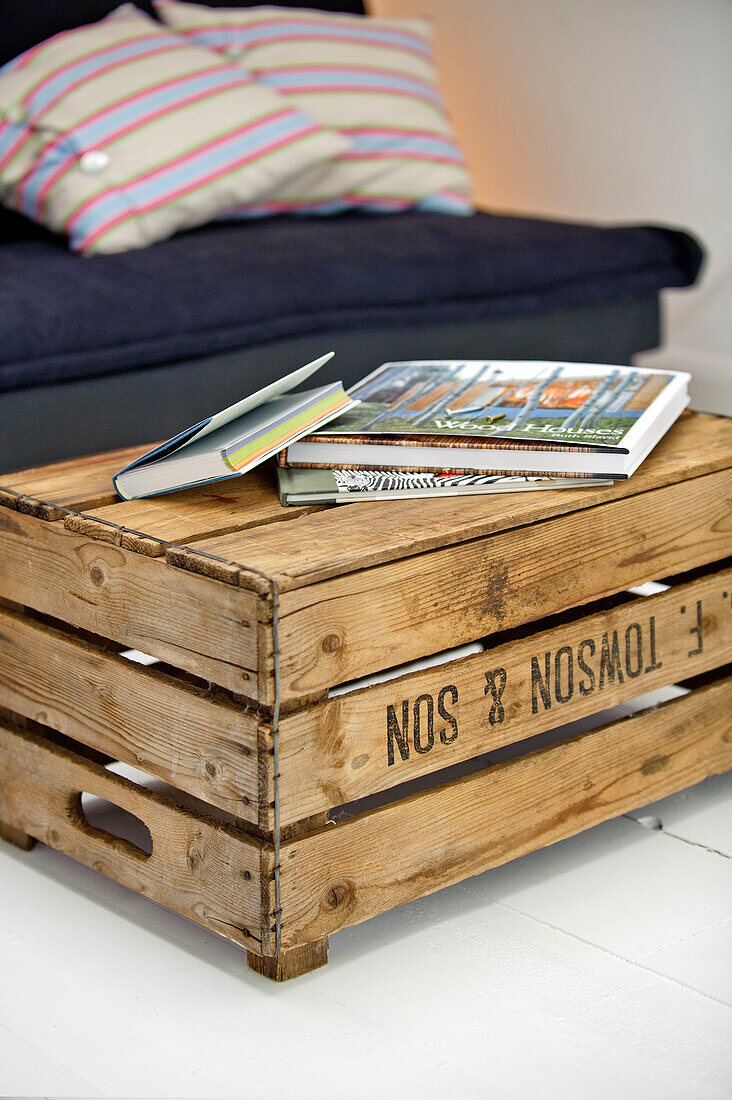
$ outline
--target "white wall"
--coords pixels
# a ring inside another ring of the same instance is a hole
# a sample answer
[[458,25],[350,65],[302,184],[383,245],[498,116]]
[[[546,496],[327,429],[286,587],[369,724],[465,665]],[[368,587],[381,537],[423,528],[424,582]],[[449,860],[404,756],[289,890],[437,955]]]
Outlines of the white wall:
[[603,221],[658,222],[690,228],[707,246],[709,260],[697,289],[664,292],[665,339],[662,351],[641,357],[644,363],[692,370],[694,405],[732,414],[732,20],[731,0],[371,0],[371,12],[382,15],[430,15],[436,20],[438,53],[444,89],[475,178],[479,204],[494,210]]

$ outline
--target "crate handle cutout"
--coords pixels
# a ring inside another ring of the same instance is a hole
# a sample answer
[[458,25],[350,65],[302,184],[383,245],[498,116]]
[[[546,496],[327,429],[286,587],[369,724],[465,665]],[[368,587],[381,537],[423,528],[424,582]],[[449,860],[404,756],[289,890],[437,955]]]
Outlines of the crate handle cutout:
[[146,860],[151,857],[153,850],[153,842],[150,830],[141,819],[116,803],[87,792],[81,792],[71,796],[68,809],[68,816],[73,825],[90,837],[100,840],[117,850],[139,860]]

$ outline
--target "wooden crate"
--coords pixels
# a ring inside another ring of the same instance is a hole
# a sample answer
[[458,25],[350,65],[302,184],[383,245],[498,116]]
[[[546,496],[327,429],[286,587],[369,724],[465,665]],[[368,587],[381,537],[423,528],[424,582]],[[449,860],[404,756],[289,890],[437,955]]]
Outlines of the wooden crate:
[[[0,834],[23,848],[38,839],[242,945],[253,968],[280,981],[325,963],[329,934],[725,770],[732,764],[732,679],[723,674],[732,648],[732,457],[732,421],[687,413],[632,479],[604,488],[328,508],[280,508],[269,472],[137,503],[117,501],[110,476],[138,452],[118,452],[0,477]],[[659,706],[573,736],[556,728],[679,682],[692,689]],[[151,851],[90,821],[81,794],[96,796],[132,814],[150,831]],[[480,638],[485,649],[362,687],[351,682]],[[627,591],[651,579],[667,585],[651,597]],[[156,659],[146,666],[129,659],[130,648]]]

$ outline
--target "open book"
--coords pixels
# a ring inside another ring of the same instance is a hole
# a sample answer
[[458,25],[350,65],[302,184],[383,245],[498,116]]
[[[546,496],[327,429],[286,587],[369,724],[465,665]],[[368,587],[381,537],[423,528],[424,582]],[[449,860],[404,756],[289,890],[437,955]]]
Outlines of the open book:
[[224,410],[192,426],[144,455],[116,474],[112,480],[116,490],[123,499],[135,499],[242,475],[305,434],[327,423],[357,403],[346,395],[341,382],[298,393],[289,392],[308,378],[334,355],[330,352]]

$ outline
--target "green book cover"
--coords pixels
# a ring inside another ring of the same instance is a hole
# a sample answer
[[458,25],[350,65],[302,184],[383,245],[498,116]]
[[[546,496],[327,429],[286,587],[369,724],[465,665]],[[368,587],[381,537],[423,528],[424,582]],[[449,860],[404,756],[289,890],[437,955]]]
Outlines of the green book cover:
[[610,484],[608,480],[555,478],[547,476],[439,473],[425,471],[409,473],[390,470],[319,469],[279,467],[277,473],[280,500],[283,505],[310,503],[342,503],[366,500],[406,499],[412,497],[474,495],[543,489],[588,488]]

